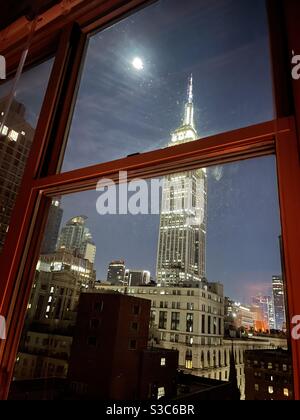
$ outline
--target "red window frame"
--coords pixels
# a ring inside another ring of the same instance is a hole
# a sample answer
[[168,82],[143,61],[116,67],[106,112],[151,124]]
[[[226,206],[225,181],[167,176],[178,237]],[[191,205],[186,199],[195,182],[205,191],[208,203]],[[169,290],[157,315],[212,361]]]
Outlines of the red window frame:
[[[167,173],[272,154],[276,154],[277,161],[285,272],[287,286],[289,319],[300,313],[300,283],[298,279],[300,271],[299,245],[300,231],[300,165],[299,161],[300,105],[300,82],[292,82],[286,58],[290,49],[299,47],[299,29],[292,23],[300,14],[299,8],[294,0],[269,0],[274,80],[274,95],[277,115],[273,121],[213,136],[193,142],[97,165],[61,174],[59,172],[66,143],[67,131],[84,54],[87,36],[90,32],[115,20],[146,3],[142,0],[125,1],[111,0],[106,2],[92,1],[87,13],[86,3],[62,24],[54,24],[49,51],[53,48],[53,41],[60,33],[60,39],[52,72],[20,192],[11,220],[11,225],[0,261],[1,272],[0,285],[0,313],[7,319],[7,341],[0,341],[0,399],[7,398],[31,289],[40,246],[52,196],[82,191],[95,187],[98,179],[103,176],[117,179],[119,171],[128,170],[129,179],[139,176],[148,177],[160,176]],[[300,400],[300,341],[292,341],[295,390],[295,398]],[[37,34],[37,41],[32,48],[37,61],[40,57],[41,46],[45,43],[44,36]],[[16,53],[11,55],[10,66],[14,69]],[[285,13],[286,23],[280,19],[282,7]],[[281,42],[287,36],[288,43]]]

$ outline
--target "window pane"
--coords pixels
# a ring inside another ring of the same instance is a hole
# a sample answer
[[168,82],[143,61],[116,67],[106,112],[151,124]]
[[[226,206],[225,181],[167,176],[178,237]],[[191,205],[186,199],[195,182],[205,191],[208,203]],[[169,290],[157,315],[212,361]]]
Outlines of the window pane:
[[[216,379],[225,385],[222,395],[217,394],[217,399],[293,399],[293,374],[286,329],[285,284],[281,264],[279,240],[281,232],[277,191],[275,158],[271,156],[186,172],[128,185],[128,214],[119,214],[124,203],[118,196],[127,188],[126,184],[109,190],[84,192],[54,199],[45,235],[52,245],[45,248],[38,263],[11,389],[11,398],[76,399],[86,398],[115,400],[159,398],[156,383],[165,388],[166,399],[173,400],[175,390],[170,385],[179,368],[183,373],[178,379],[176,391],[185,398],[188,378],[185,373],[193,374],[193,387],[214,389]],[[106,214],[103,206],[114,214]],[[207,394],[207,399],[212,399],[214,394]]]
[[2,133],[0,135],[0,254],[2,250],[7,232],[9,228],[10,219],[21,182],[33,140],[36,126],[44,97],[53,62],[52,59],[22,74],[9,114],[4,122],[4,115],[8,98],[10,94],[12,86],[12,80],[0,85],[0,127],[3,123]]
[[[265,2],[260,0],[222,0],[212,2],[208,0],[192,0],[176,2],[172,0],[161,0],[90,38],[80,87],[72,123],[63,167],[64,171],[112,160],[132,154],[166,147],[166,133],[177,132],[172,145],[187,140],[192,140],[274,119],[267,17]],[[187,95],[187,88],[192,73],[193,77],[193,91]],[[179,130],[183,124],[189,127],[188,138]]]

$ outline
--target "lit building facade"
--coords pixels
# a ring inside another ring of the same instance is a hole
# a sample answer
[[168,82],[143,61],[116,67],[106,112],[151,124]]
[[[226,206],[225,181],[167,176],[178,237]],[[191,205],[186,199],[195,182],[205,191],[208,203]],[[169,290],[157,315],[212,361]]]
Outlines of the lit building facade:
[[[136,287],[97,285],[97,290],[112,290],[151,300],[150,338],[154,344],[167,349],[175,349],[179,351],[179,368],[194,375],[207,378],[228,381],[230,370],[230,354],[232,347],[232,339],[224,337],[224,309],[223,286],[217,283],[209,283],[201,282],[198,288],[168,287]],[[257,337],[253,338],[233,339],[238,386],[241,394],[241,399],[245,399],[245,387],[244,354],[245,350],[264,349],[274,349],[278,347],[286,348],[288,342],[284,339],[267,337]]]
[[[195,282],[200,282],[205,276],[206,268],[205,264],[206,246],[206,224],[207,202],[207,177],[205,168],[192,171],[184,172],[166,176],[163,183],[162,199],[160,221],[156,276],[158,284],[163,286],[176,285],[191,285]],[[171,141],[168,146],[172,146],[196,140],[198,138],[194,122],[193,87],[193,81],[191,77],[188,92],[188,101],[185,106],[184,118],[181,126],[172,133]]]
[[263,315],[263,320],[266,326],[266,329],[271,330],[275,329],[275,324],[274,307],[273,298],[270,296],[264,296],[260,294],[255,297],[252,300],[254,306],[258,306],[261,310]]
[[58,252],[41,256],[37,266],[34,283],[28,305],[26,320],[14,374],[15,380],[22,380],[46,378],[66,378],[68,370],[68,365],[71,349],[73,332],[75,325],[79,299],[81,292],[94,286],[96,276],[93,265],[90,261],[64,251]]
[[70,252],[60,250],[56,252],[51,254],[41,255],[37,265],[37,272],[48,272],[52,273],[57,272],[69,272],[74,275],[77,279],[80,287],[85,288],[92,288],[96,280],[96,273],[94,269],[94,265],[87,259],[74,255]]
[[275,324],[275,328],[278,330],[286,330],[286,319],[285,296],[285,291],[283,277],[281,276],[273,276],[272,279],[272,284],[273,296],[274,306]]
[[7,99],[0,100],[0,126],[2,130],[0,134],[0,253],[3,247],[5,238],[9,228],[10,219],[19,189],[34,136],[34,128],[26,121],[25,116],[26,110],[24,105],[14,100],[12,103],[8,117],[2,127],[2,120],[4,113]]
[[87,217],[83,216],[77,216],[68,221],[64,227],[62,228],[58,243],[58,250],[66,250],[78,255],[79,256],[89,260],[91,263],[95,263],[96,253],[96,247],[89,229],[86,224]]
[[120,284],[124,284],[125,278],[125,270],[126,272],[125,262],[122,260],[115,260],[110,263],[108,269],[107,280],[110,284],[115,285]]
[[149,271],[141,270],[137,270],[127,269],[125,272],[125,284],[131,286],[146,285],[150,283],[151,279],[151,274]]

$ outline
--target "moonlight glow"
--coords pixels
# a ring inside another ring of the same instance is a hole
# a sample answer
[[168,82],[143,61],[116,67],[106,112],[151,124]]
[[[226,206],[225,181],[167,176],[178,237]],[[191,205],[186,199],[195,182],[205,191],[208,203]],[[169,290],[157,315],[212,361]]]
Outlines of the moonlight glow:
[[135,57],[132,62],[132,64],[135,69],[140,71],[144,69],[144,64],[141,58],[137,57]]

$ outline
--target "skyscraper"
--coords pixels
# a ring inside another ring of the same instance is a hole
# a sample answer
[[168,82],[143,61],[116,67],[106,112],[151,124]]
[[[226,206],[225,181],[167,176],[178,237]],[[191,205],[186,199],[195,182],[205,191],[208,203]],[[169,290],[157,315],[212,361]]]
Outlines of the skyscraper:
[[125,278],[125,272],[126,268],[125,266],[125,262],[121,260],[115,260],[117,261],[112,261],[109,265],[108,270],[107,281],[113,285],[120,284],[124,284]]
[[9,115],[2,127],[2,117],[3,119],[6,103],[6,99],[0,100],[0,125],[1,129],[0,138],[0,252],[1,252],[7,232],[9,228],[10,219],[21,182],[34,135],[34,128],[25,120],[25,112],[26,110],[24,105],[14,100],[11,106]]
[[95,263],[96,250],[96,246],[93,241],[92,236],[86,224],[87,216],[78,216],[69,220],[63,228],[60,235],[58,245],[58,249],[63,249],[78,255],[83,258],[88,259],[91,263]]
[[137,270],[127,269],[125,272],[125,284],[132,286],[146,285],[150,283],[151,274],[149,271],[143,270]]
[[275,324],[275,328],[278,330],[282,330],[286,329],[286,320],[285,299],[285,295],[284,284],[282,276],[277,275],[272,277],[272,282],[273,296],[274,306]]
[[41,249],[41,254],[50,254],[55,252],[56,250],[60,227],[63,214],[63,210],[60,206],[60,199],[53,199],[51,205],[48,218],[43,241]]
[[[207,176],[205,168],[196,170],[169,175],[164,178],[161,209],[157,263],[157,284],[164,286],[175,285],[194,284],[205,277],[206,269],[205,265],[206,243],[207,184]],[[196,140],[198,137],[194,122],[193,85],[193,78],[191,77],[188,88],[188,99],[185,105],[184,118],[180,127],[172,133],[171,141],[168,146],[173,146]]]
[[275,329],[274,309],[273,298],[270,296],[264,296],[260,294],[255,297],[253,297],[252,301],[253,305],[259,307],[262,313],[264,322],[265,322],[265,325],[268,330]]

